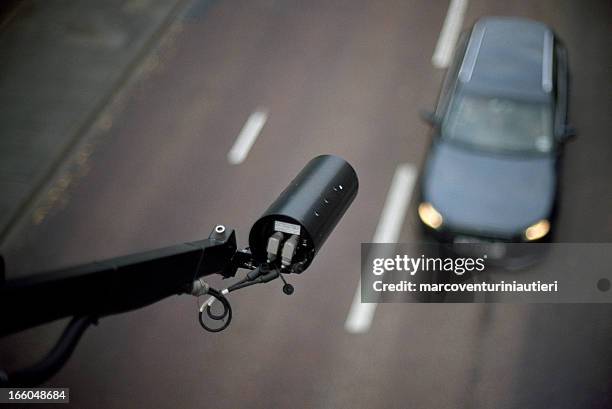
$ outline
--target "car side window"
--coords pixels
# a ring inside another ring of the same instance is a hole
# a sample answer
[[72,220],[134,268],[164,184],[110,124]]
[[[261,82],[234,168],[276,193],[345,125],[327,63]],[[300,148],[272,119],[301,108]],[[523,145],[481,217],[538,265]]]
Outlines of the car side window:
[[459,38],[453,59],[447,71],[439,97],[435,112],[438,117],[443,117],[447,109],[456,84],[460,67],[463,61],[469,37],[471,33],[470,31],[464,31]]

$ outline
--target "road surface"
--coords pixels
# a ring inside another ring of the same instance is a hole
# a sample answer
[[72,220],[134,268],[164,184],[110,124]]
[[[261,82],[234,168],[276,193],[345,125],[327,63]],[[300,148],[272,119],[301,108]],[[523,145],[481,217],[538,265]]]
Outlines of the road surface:
[[[206,334],[196,322],[196,300],[187,296],[175,297],[138,311],[101,320],[100,325],[88,331],[68,364],[48,385],[70,387],[73,407],[238,408],[308,407],[313,408],[585,408],[612,407],[612,307],[605,305],[451,305],[379,304],[367,331],[359,334],[348,333],[344,327],[359,280],[360,242],[372,242],[395,171],[404,163],[419,170],[428,144],[428,128],[418,119],[418,110],[433,107],[444,72],[431,63],[450,5],[442,1],[241,1],[201,3],[187,11],[113,104],[101,114],[104,119],[81,158],[78,180],[49,208],[11,237],[4,249],[9,272],[28,272],[70,265],[206,237],[218,222],[236,228],[240,244],[246,245],[250,225],[310,158],[324,152],[340,155],[353,164],[361,180],[358,197],[306,274],[291,280],[297,291],[288,298],[276,282],[231,296],[235,318],[227,332]],[[556,240],[567,242],[607,242],[612,240],[612,161],[610,70],[612,59],[609,25],[612,7],[608,2],[470,0],[455,6],[459,26],[467,27],[482,15],[518,15],[540,20],[552,26],[568,46],[572,73],[571,117],[580,137],[568,146],[563,177],[563,194]],[[0,358],[8,367],[30,362],[46,350],[60,331],[62,322],[3,339]],[[242,163],[230,164],[227,157],[247,119],[256,111],[266,111],[266,120]],[[417,239],[414,201],[410,201],[398,239],[408,241]]]

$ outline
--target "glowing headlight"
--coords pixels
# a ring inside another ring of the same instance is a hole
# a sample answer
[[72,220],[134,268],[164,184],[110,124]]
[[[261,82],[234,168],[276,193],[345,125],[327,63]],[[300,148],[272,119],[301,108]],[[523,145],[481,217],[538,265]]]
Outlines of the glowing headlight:
[[420,218],[424,224],[434,229],[440,228],[443,223],[443,217],[431,204],[427,202],[422,202],[418,207],[418,213]]
[[539,239],[547,235],[550,230],[550,223],[547,219],[543,219],[524,230],[524,235],[527,240],[532,241]]

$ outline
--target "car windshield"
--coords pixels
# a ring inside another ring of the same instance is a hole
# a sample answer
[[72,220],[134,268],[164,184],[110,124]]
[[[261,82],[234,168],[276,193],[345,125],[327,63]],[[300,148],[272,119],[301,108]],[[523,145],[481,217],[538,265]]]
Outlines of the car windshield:
[[531,103],[517,100],[469,95],[456,95],[442,125],[442,134],[445,139],[470,145],[480,149],[507,152],[524,152],[543,153],[550,152],[553,146],[552,120],[550,110],[545,103]]

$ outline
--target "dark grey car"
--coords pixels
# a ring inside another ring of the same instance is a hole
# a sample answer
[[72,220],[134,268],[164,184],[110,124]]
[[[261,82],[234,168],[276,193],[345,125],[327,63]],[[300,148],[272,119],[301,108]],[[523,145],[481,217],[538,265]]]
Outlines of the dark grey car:
[[555,213],[558,191],[559,165],[563,144],[574,133],[567,124],[568,90],[569,77],[566,50],[550,28],[541,23],[519,18],[488,17],[479,20],[470,32],[464,34],[458,45],[454,61],[448,71],[435,113],[426,116],[434,126],[434,136],[425,164],[421,182],[421,202],[417,211],[425,229],[440,241],[451,242],[484,239],[498,241],[543,241],[549,234]]

